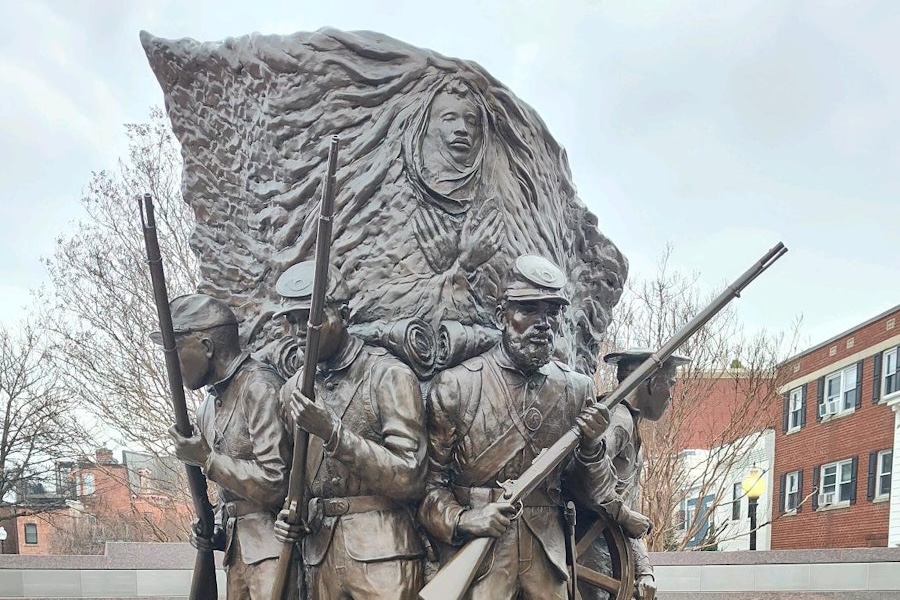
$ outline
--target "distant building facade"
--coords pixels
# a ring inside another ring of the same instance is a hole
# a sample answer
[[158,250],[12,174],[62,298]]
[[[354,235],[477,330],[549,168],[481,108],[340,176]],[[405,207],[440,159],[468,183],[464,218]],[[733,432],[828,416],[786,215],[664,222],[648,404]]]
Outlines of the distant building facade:
[[140,453],[124,451],[122,463],[115,460],[110,449],[98,449],[92,459],[58,463],[55,490],[49,493],[41,489],[22,489],[14,506],[6,507],[0,517],[0,523],[8,533],[2,552],[24,554],[85,554],[99,552],[106,541],[173,541],[185,539],[192,508],[179,478],[181,463],[173,459],[156,457]]
[[898,470],[897,462],[900,397],[900,305],[801,353],[780,365],[787,381],[780,388],[780,426],[776,428],[772,536],[772,549],[875,547],[900,544],[900,507],[893,499],[894,475]]

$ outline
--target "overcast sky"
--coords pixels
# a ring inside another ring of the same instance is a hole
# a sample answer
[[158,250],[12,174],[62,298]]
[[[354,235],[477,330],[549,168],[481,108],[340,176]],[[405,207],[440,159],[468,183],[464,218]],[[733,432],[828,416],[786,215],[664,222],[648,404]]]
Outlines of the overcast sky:
[[150,106],[162,105],[162,95],[137,39],[141,28],[161,37],[213,40],[255,32],[285,34],[327,27],[375,30],[443,54],[478,62],[538,111],[568,154],[581,199],[598,215],[600,227],[628,256],[634,274],[649,274],[667,244],[675,246],[674,266],[700,273],[703,287],[729,282],[780,239],[791,251],[737,300],[739,313],[751,327],[783,328],[802,313],[806,340],[815,344],[900,303],[900,67],[900,3],[893,1],[644,1],[464,2],[296,0],[292,2],[172,1],[0,2],[0,281],[0,322],[11,323],[21,316],[30,290],[46,279],[39,261],[80,214],[79,197],[92,172],[113,166],[125,147],[124,123],[147,121]]

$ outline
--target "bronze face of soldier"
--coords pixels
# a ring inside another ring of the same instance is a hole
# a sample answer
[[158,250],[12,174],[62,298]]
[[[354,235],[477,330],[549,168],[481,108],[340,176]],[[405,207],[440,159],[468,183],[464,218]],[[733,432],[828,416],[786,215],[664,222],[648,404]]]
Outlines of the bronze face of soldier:
[[[346,324],[349,313],[349,309],[346,304],[330,303],[324,307],[322,326],[320,330],[319,351],[319,362],[326,361],[336,354],[348,334]],[[299,348],[305,348],[308,335],[309,307],[300,307],[284,313],[285,318],[292,326]]]
[[473,99],[469,90],[460,83],[451,83],[435,96],[430,108],[428,122],[425,134],[426,140],[440,140],[439,148],[461,166],[470,167],[478,155],[483,139],[483,127],[480,109]]
[[209,337],[202,332],[191,332],[176,335],[176,346],[179,363],[185,386],[192,390],[196,390],[213,382],[213,358],[215,350],[214,344]]
[[[237,319],[227,304],[215,298],[202,294],[190,294],[175,298],[170,302],[170,307],[177,354],[185,386],[193,390],[215,383],[224,377],[230,363],[240,352],[240,345]],[[150,337],[154,343],[162,344],[161,332],[153,332]]]
[[[670,402],[676,378],[677,366],[687,364],[690,360],[680,355],[673,355],[664,363],[663,367],[646,380],[634,391],[632,399],[634,407],[639,410],[642,418],[653,421],[658,421],[664,414]],[[623,352],[612,353],[604,358],[608,362],[615,362],[617,366],[617,378],[620,383],[652,355],[652,350],[636,349]]]
[[651,421],[657,421],[662,417],[670,402],[672,391],[676,378],[676,366],[667,364],[664,368],[657,372],[639,387],[635,395],[636,399],[636,408],[640,411],[642,417]]
[[502,329],[502,344],[507,354],[521,371],[528,373],[535,371],[550,361],[555,343],[555,336],[559,329],[562,306],[557,302],[545,300],[537,300],[519,301],[507,300],[498,307],[497,314],[498,322]]

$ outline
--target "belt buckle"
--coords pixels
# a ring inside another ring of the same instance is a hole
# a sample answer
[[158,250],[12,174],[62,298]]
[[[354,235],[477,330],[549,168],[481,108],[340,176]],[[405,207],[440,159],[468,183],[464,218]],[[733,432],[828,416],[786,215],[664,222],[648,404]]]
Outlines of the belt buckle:
[[350,510],[349,501],[344,498],[332,498],[324,500],[326,512],[334,516],[340,516],[345,514]]

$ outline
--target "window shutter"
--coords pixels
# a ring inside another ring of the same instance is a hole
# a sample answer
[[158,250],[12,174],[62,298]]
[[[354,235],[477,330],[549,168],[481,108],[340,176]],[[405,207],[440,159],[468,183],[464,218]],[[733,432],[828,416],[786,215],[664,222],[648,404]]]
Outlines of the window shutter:
[[812,499],[812,509],[815,510],[818,508],[818,496],[820,492],[819,488],[820,470],[820,465],[815,465],[813,468],[813,492]]
[[881,391],[882,362],[883,356],[882,352],[879,352],[874,355],[874,363],[873,382],[872,386],[873,390],[873,403],[877,403],[880,399]]
[[824,402],[824,396],[825,378],[824,376],[817,379],[817,400],[816,415],[817,421],[822,421],[821,408]]
[[804,496],[803,491],[803,471],[801,468],[798,472],[798,482],[797,487],[798,491],[798,495],[796,511],[797,513],[801,512],[802,506],[802,501]]
[[857,363],[857,378],[856,376],[857,386],[855,392],[855,406],[857,410],[861,407],[862,389],[863,362],[862,360]]
[[785,513],[786,497],[786,473],[780,475],[780,489],[779,504],[778,513]]
[[857,482],[858,460],[858,456],[854,456],[851,461],[851,478],[850,499],[850,504],[854,504],[856,500]]
[[783,410],[782,429],[783,433],[787,431],[789,427],[790,409],[789,392],[783,393]]
[[874,499],[876,492],[877,459],[877,452],[869,452],[867,484],[867,499],[871,501]]
[[806,425],[806,403],[808,383],[804,383],[801,389],[801,403],[800,424],[801,428]]

